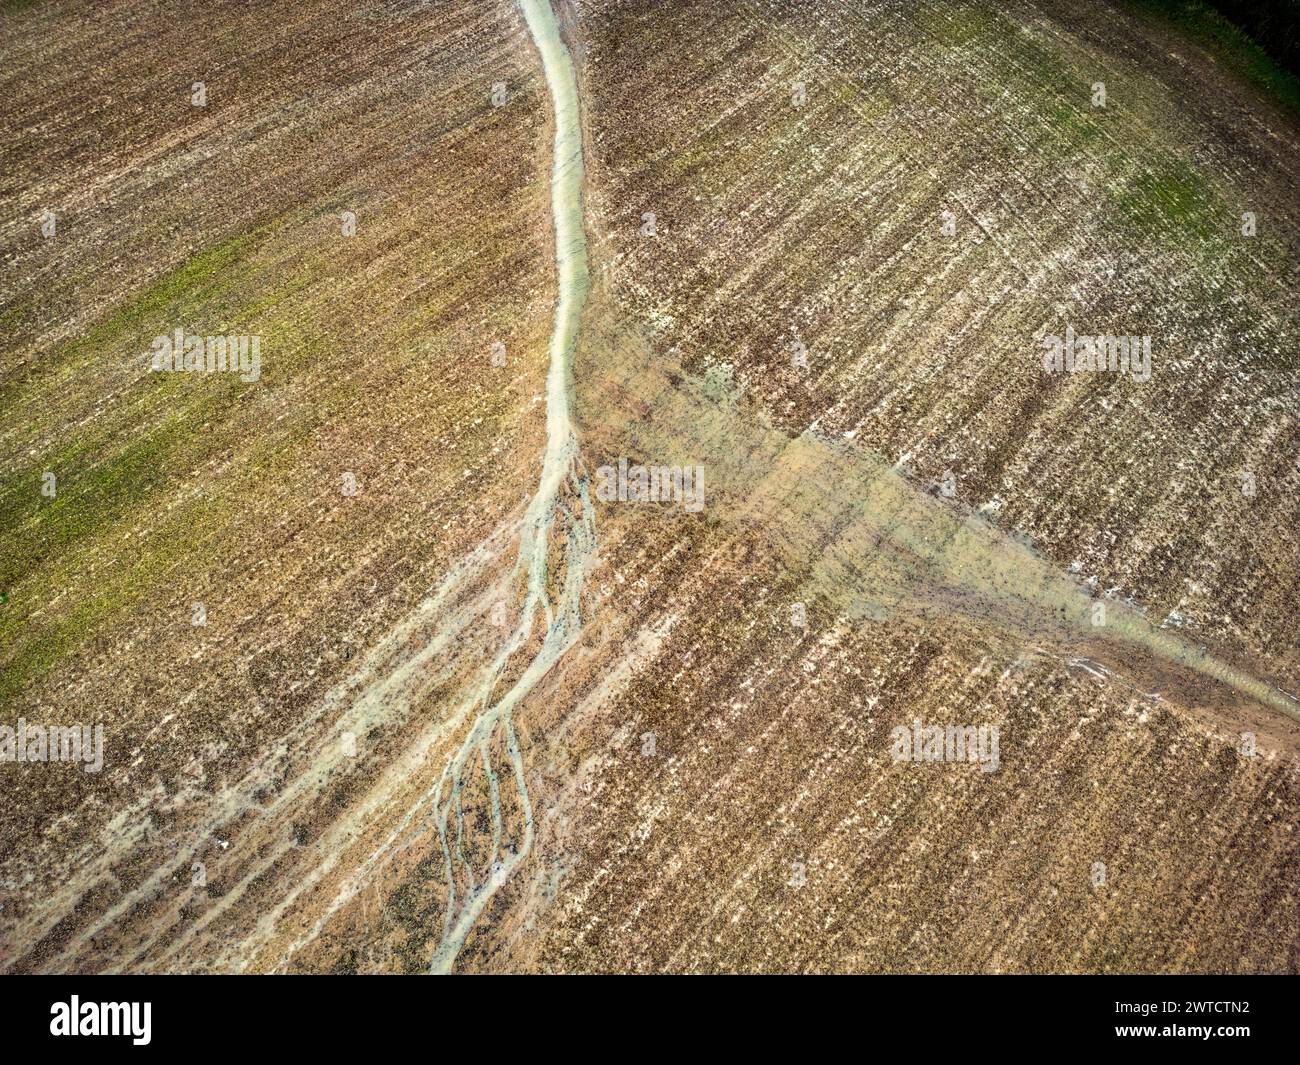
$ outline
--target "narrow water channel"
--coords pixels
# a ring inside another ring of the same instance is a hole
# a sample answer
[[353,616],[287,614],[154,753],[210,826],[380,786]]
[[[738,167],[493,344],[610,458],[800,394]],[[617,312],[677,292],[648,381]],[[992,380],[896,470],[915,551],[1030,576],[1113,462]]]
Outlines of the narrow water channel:
[[[586,476],[581,469],[572,417],[573,389],[572,362],[590,279],[582,214],[583,159],[577,81],[570,56],[548,0],[518,0],[540,55],[554,112],[555,140],[551,182],[558,295],[550,343],[546,395],[547,437],[539,484],[525,515],[517,567],[526,577],[526,593],[518,624],[471,696],[478,711],[466,738],[444,770],[434,809],[448,890],[443,933],[432,962],[433,972],[449,972],[477,918],[533,846],[533,817],[522,756],[513,725],[512,711],[576,639],[581,627],[580,598],[585,568],[595,549],[594,521]],[[463,854],[466,831],[461,791],[466,772],[472,772],[477,759],[488,782],[493,861],[488,869],[475,868]],[[539,650],[507,692],[498,699],[493,696],[512,657],[528,643],[538,619],[547,627]],[[504,840],[501,788],[515,787],[523,821],[522,838]],[[553,601],[548,589],[549,547],[558,529],[565,542],[559,591]],[[495,740],[503,742],[511,765],[507,780],[500,779],[492,763],[491,750]]]

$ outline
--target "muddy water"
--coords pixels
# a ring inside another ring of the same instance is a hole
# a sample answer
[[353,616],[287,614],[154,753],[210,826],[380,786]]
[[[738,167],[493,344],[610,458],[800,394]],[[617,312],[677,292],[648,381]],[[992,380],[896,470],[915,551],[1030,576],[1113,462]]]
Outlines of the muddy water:
[[[559,294],[550,344],[546,394],[547,438],[539,486],[528,507],[521,536],[518,568],[527,580],[520,623],[473,694],[473,703],[481,708],[465,740],[443,773],[434,812],[449,892],[443,934],[432,961],[433,972],[449,972],[476,919],[533,846],[533,821],[523,762],[512,721],[513,709],[576,639],[581,626],[579,604],[584,572],[595,546],[594,525],[586,478],[581,471],[572,415],[573,390],[572,361],[589,280],[581,197],[583,170],[577,84],[573,66],[548,0],[519,0],[541,60],[554,111],[555,139],[552,178],[552,203]],[[465,821],[460,787],[476,759],[487,779],[493,860],[488,870],[476,870],[464,856]],[[538,618],[546,625],[540,649],[510,689],[498,700],[492,696],[513,655],[528,644]],[[523,837],[505,844],[501,787],[514,787],[523,825]],[[549,592],[548,548],[558,529],[565,541],[564,568],[554,602]],[[492,763],[490,751],[495,740],[503,740],[510,764],[510,778],[503,783]],[[458,897],[457,884],[466,885]]]

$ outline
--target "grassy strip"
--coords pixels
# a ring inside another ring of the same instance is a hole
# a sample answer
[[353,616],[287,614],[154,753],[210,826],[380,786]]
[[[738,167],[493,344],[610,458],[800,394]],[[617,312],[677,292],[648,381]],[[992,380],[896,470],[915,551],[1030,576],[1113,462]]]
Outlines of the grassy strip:
[[1281,103],[1295,115],[1300,115],[1300,78],[1280,66],[1249,34],[1212,7],[1198,0],[1124,0],[1125,4],[1142,15],[1171,24],[1180,32],[1211,52],[1231,71],[1265,94]]

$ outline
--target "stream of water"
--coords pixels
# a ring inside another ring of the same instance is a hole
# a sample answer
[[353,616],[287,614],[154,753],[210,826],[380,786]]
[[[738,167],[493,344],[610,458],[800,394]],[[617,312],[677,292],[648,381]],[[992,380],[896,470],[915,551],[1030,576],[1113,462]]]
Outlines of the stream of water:
[[[478,916],[533,846],[533,819],[524,766],[512,719],[514,708],[576,639],[581,627],[580,596],[586,566],[595,549],[595,530],[587,480],[581,466],[572,419],[573,388],[572,360],[589,283],[586,242],[582,219],[583,159],[577,83],[573,65],[548,0],[518,0],[541,58],[554,113],[555,133],[552,192],[558,296],[550,344],[546,395],[547,437],[539,485],[527,508],[516,569],[524,574],[526,589],[520,620],[470,697],[478,711],[463,743],[442,774],[434,809],[448,891],[443,933],[432,962],[433,972],[449,972]],[[466,857],[462,783],[476,758],[487,780],[492,838],[490,867],[477,870]],[[523,821],[523,837],[509,844],[503,843],[502,782],[492,764],[491,746],[498,736],[504,743]],[[546,625],[540,649],[508,691],[498,699],[493,696],[512,657],[529,642],[537,619]],[[563,569],[554,601],[549,591],[549,545],[556,536],[564,540]],[[466,885],[458,897],[457,883]]]

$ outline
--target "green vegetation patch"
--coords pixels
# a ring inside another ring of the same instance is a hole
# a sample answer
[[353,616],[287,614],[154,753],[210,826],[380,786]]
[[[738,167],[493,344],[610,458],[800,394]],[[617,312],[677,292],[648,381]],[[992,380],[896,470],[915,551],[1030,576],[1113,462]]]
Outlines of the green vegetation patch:
[[14,374],[0,389],[0,411],[6,424],[30,424],[33,416],[47,407],[46,398],[49,393],[68,386],[76,375],[91,373],[106,353],[138,350],[142,356],[148,343],[144,340],[196,316],[247,279],[247,261],[256,244],[256,234],[243,234],[196,254],[80,336],[60,346],[56,351],[33,360],[24,372]]
[[1195,168],[1183,162],[1174,162],[1157,169],[1138,172],[1117,197],[1117,204],[1122,214],[1145,233],[1168,231],[1195,243],[1213,243],[1222,237],[1227,211],[1220,198]]
[[1003,27],[1004,20],[994,11],[969,4],[924,5],[917,14],[918,25],[928,36],[946,46],[962,46],[981,39],[988,39]]

